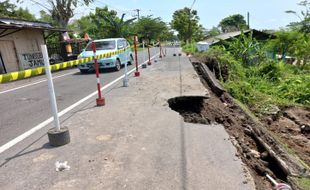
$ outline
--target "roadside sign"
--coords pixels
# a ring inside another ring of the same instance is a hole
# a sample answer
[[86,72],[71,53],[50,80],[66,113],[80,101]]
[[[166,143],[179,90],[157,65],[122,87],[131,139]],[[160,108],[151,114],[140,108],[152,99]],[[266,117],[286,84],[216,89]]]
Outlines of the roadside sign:
[[39,52],[26,52],[19,55],[22,68],[25,69],[33,68],[37,67],[44,66],[44,61],[43,57],[42,52],[38,51]]

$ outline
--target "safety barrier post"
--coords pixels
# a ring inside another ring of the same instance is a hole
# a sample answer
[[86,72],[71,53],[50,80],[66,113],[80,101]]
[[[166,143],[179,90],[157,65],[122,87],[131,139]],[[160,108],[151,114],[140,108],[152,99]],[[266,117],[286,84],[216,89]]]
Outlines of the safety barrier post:
[[125,63],[124,77],[123,80],[123,87],[128,87],[129,86],[128,83],[128,65],[127,64],[129,63]]
[[136,70],[134,74],[135,77],[139,77],[140,75],[140,73],[138,69],[138,63],[137,48],[137,36],[135,33],[134,38],[134,46],[135,56],[135,60]]
[[151,59],[150,56],[151,58],[150,53],[150,48],[149,47],[150,45],[148,43],[148,65],[149,65],[153,64],[151,63]]
[[43,56],[44,61],[45,71],[47,78],[48,84],[48,88],[51,106],[54,119],[54,128],[48,130],[47,135],[48,133],[48,138],[51,146],[61,146],[69,143],[70,142],[70,138],[69,131],[67,127],[60,127],[60,123],[58,115],[58,110],[57,105],[54,88],[52,76],[50,68],[50,66],[47,49],[46,45],[41,45],[41,48]]
[[145,52],[145,42],[143,39],[142,43],[143,51],[143,59],[142,63],[143,61],[142,68],[147,68],[147,64],[145,63],[144,63],[146,59]]
[[97,97],[96,102],[97,106],[104,106],[105,104],[105,99],[106,98],[102,97],[101,92],[100,82],[99,73],[99,65],[97,59],[96,50],[96,46],[95,42],[92,42],[92,46],[93,52],[94,61],[96,76],[97,82],[98,98]]
[[174,41],[173,43],[173,47],[174,51],[173,56],[174,56],[178,55],[176,53],[176,46]]
[[160,53],[159,58],[162,58],[162,49],[160,41],[159,44],[159,49]]
[[161,48],[162,53],[163,57],[167,56],[165,54],[164,48]]

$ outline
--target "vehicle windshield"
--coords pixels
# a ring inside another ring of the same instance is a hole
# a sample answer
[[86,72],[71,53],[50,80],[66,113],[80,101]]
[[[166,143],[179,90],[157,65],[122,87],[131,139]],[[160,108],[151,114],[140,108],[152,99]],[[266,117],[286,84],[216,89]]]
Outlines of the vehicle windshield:
[[[95,42],[96,46],[96,50],[111,50],[115,49],[116,46],[115,41],[116,40],[113,40],[109,41],[105,41]],[[86,51],[92,51],[92,43],[89,43],[86,48]]]

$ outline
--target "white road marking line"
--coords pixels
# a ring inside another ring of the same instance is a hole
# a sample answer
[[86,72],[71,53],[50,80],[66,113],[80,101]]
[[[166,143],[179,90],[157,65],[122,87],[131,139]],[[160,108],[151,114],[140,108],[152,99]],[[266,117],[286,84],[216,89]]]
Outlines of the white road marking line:
[[[22,134],[5,144],[0,147],[0,154],[7,150],[15,145],[33,134],[39,130],[43,128],[53,121],[53,117],[51,117],[31,129]],[[89,95],[78,101],[72,105],[59,112],[58,115],[60,117],[64,115],[76,107],[83,103],[97,94],[97,91],[95,91]],[[108,88],[116,83],[123,78],[124,78],[125,74],[122,75],[108,84],[101,88],[101,91]],[[128,72],[127,73],[129,74],[133,72],[137,68],[134,68]],[[140,68],[142,64],[147,63],[147,60],[139,65]],[[158,55],[158,53],[151,58],[152,59]]]
[[[0,94],[2,94],[18,90],[19,89],[20,89],[31,86],[47,81],[46,79],[42,79],[44,80],[40,80],[36,82],[21,86],[7,90],[0,92]],[[70,75],[77,72],[75,71],[76,72],[72,72],[57,76],[53,77],[53,79],[61,78],[66,76],[68,75]]]

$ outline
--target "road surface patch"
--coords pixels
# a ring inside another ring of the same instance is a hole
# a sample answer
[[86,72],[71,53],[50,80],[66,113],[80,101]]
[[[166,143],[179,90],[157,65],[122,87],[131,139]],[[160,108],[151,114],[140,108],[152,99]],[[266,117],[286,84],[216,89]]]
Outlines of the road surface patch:
[[46,161],[51,159],[55,157],[55,155],[47,153],[44,153],[35,158],[32,159],[34,160],[32,160],[34,163]]
[[112,139],[112,135],[100,135],[95,138],[99,141],[108,141]]

